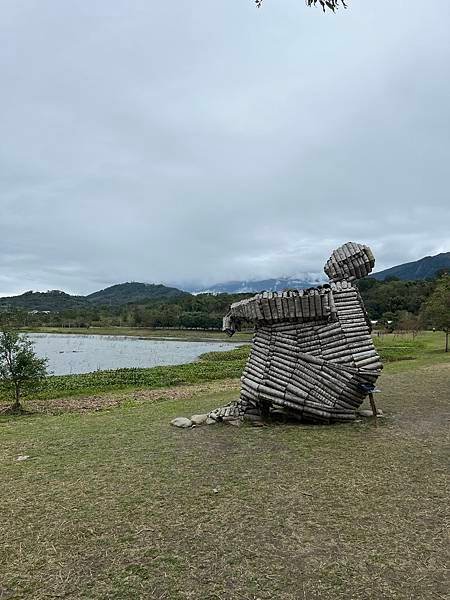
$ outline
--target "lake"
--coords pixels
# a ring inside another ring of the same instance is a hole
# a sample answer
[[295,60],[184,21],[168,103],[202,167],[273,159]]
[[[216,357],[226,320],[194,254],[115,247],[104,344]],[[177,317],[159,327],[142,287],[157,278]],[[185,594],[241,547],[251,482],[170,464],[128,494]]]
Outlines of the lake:
[[143,339],[121,336],[115,336],[35,333],[27,335],[34,343],[34,350],[38,356],[49,358],[48,371],[55,375],[75,374],[92,372],[98,370],[104,370],[124,368],[148,368],[157,366],[182,364],[195,361],[201,354],[213,351],[223,351],[232,349],[243,344],[234,343],[207,341],[190,341]]

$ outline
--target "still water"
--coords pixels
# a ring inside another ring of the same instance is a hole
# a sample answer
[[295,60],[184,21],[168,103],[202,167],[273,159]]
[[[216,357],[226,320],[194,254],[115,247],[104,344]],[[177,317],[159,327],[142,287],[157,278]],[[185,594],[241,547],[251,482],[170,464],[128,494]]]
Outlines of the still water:
[[182,364],[192,362],[205,352],[230,350],[241,344],[207,341],[203,342],[168,340],[141,339],[130,337],[120,336],[45,334],[29,334],[29,338],[34,342],[34,348],[37,355],[48,358],[48,372],[56,375],[75,374],[92,372],[98,370],[103,370],[123,368],[147,368],[157,366]]

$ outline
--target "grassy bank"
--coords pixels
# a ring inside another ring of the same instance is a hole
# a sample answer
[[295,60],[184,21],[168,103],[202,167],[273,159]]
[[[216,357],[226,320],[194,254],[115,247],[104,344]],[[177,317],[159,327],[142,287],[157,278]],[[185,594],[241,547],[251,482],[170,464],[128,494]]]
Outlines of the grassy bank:
[[[0,560],[0,595],[1,599],[160,600],[408,600],[412,599],[443,600],[447,592],[445,577],[445,517],[448,494],[446,470],[448,435],[448,398],[449,364],[419,365],[402,373],[388,368],[381,378],[382,395],[377,399],[388,417],[377,429],[370,421],[338,426],[277,426],[240,429],[219,425],[184,431],[169,427],[172,417],[208,411],[236,396],[238,382],[207,384],[207,390],[195,385],[150,392],[140,398],[128,390],[120,407],[98,412],[66,412],[55,416],[38,414],[0,421],[0,476],[4,493],[0,495],[2,520]],[[28,460],[18,461],[18,455],[29,455]]]
[[[247,345],[225,352],[213,352],[205,354],[196,362],[182,365],[166,366],[145,369],[134,368],[120,369],[108,371],[100,371],[84,374],[48,377],[39,390],[33,396],[33,400],[40,401],[46,399],[79,395],[107,393],[128,388],[143,388],[154,389],[186,384],[191,384],[230,378],[236,378],[240,376],[244,367],[249,351]],[[5,391],[0,387],[0,401],[6,402]]]

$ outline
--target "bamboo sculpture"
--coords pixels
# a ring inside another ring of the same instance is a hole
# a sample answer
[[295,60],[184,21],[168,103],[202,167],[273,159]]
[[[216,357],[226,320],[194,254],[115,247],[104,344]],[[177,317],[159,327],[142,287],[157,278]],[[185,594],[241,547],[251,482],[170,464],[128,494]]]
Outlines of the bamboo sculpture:
[[328,423],[354,420],[357,409],[372,390],[382,368],[382,364],[373,344],[371,336],[371,326],[360,295],[353,282],[369,274],[375,265],[374,255],[367,246],[350,242],[334,250],[324,269],[331,282],[318,288],[287,291],[281,293],[263,292],[252,298],[232,304],[223,322],[223,329],[231,336],[245,322],[255,323],[252,349],[242,377],[240,399],[226,406],[212,411],[208,416],[216,421],[241,418],[248,414],[282,413],[303,421]]

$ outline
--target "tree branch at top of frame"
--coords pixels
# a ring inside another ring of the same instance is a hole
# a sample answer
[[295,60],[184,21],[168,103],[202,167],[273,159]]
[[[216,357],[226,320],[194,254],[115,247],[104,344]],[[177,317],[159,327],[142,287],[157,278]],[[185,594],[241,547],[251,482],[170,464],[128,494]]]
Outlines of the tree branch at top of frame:
[[[309,6],[314,6],[318,4],[321,6],[324,12],[328,9],[333,12],[342,5],[343,8],[347,8],[346,0],[305,0],[308,7]],[[263,5],[263,0],[254,0],[257,7],[259,8]]]

